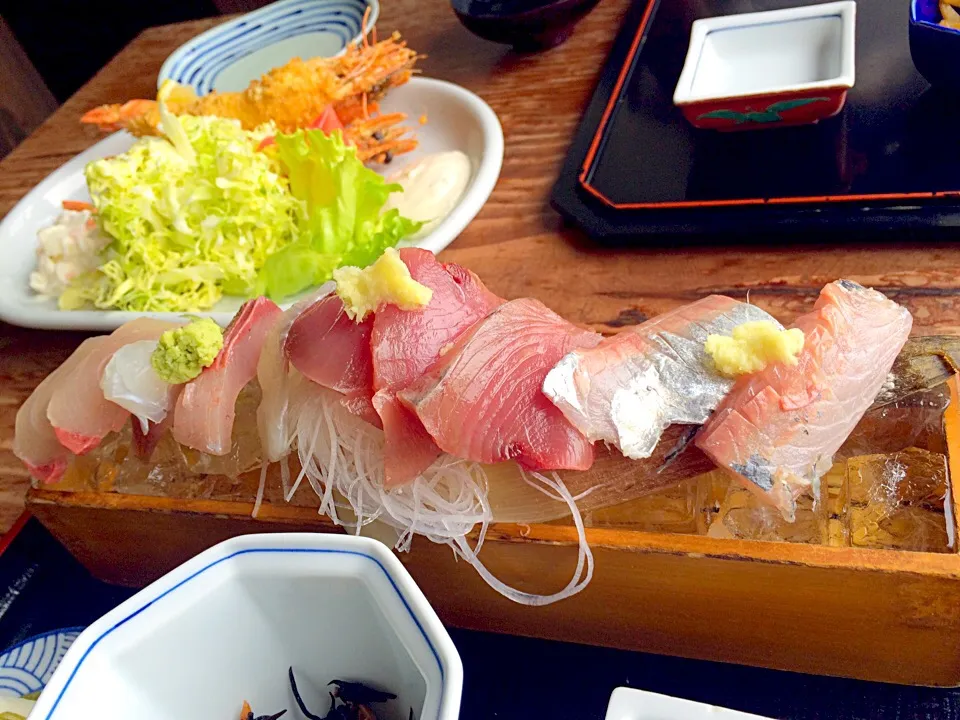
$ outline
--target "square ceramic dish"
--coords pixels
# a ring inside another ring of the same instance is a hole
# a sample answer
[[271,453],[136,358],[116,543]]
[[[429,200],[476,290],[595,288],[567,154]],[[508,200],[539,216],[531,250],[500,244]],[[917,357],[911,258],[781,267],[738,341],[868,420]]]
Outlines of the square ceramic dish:
[[421,720],[457,720],[464,674],[458,652],[427,600],[395,556],[383,544],[367,538],[313,534],[248,535],[223,542],[178,567],[87,628],[71,646],[30,716],[36,720],[130,720],[204,720],[236,717],[245,699],[257,714],[273,714],[287,707],[296,716],[286,669],[293,666],[302,698],[313,712],[325,715],[330,702],[327,683],[335,678],[364,682],[397,694],[397,699],[377,706],[378,716],[387,720],[407,720],[410,711]]
[[695,127],[722,130],[735,130],[808,124],[837,114],[842,108],[848,91],[854,85],[855,1],[845,0],[840,2],[770,11],[699,19],[693,23],[687,56],[672,100]]
[[940,25],[941,16],[938,0],[911,0],[910,6],[909,35],[909,42],[911,57],[917,69],[930,84],[955,88],[960,87],[960,81],[954,68],[955,61],[960,54],[960,30]]

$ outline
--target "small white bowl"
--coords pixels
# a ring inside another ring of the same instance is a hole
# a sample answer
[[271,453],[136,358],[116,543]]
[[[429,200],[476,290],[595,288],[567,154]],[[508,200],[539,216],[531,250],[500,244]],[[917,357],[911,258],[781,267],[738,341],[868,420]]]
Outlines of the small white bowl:
[[625,687],[618,687],[612,694],[604,720],[662,720],[666,718],[673,720],[770,720],[763,717],[696,702]]
[[289,707],[289,717],[299,717],[287,678],[287,667],[293,666],[304,701],[313,712],[325,716],[329,703],[327,683],[334,679],[365,682],[397,694],[398,698],[375,708],[386,720],[407,720],[411,708],[420,720],[457,720],[464,676],[459,655],[439,619],[406,570],[385,545],[367,538],[321,534],[267,534],[237,537],[220,544],[190,560],[89,626],[72,645],[31,713],[32,720],[227,720],[238,717],[243,700],[248,700],[256,714],[272,714]]
[[855,1],[845,0],[824,4],[701,19],[693,23],[687,57],[672,99],[694,126],[724,130],[812,123],[838,113],[855,81]]

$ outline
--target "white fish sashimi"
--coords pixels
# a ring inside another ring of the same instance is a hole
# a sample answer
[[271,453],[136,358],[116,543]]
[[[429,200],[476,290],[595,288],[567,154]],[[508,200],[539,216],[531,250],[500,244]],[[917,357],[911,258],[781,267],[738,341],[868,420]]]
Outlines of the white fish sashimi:
[[543,385],[543,392],[578,430],[593,442],[602,441],[618,448],[625,456],[636,460],[651,457],[664,430],[672,424],[702,424],[733,385],[733,381],[715,373],[703,345],[710,334],[729,335],[735,326],[748,321],[768,321],[781,328],[774,318],[758,307],[723,296],[713,295],[663,314],[605,340],[593,348],[575,350],[564,357],[548,374]]
[[291,367],[284,350],[288,333],[295,320],[308,308],[330,295],[336,287],[333,282],[328,282],[306,297],[296,303],[282,314],[268,331],[262,347],[256,373],[262,394],[262,400],[257,412],[258,426],[265,464],[279,461],[290,453],[296,432],[296,420],[292,418],[291,407],[302,394],[297,387],[303,380],[299,373]]
[[156,340],[143,340],[126,345],[115,352],[105,368],[100,383],[105,398],[128,411],[138,419],[144,434],[148,432],[150,422],[157,424],[164,420],[171,408],[176,395],[172,386],[161,379],[152,366],[151,357],[158,344]]

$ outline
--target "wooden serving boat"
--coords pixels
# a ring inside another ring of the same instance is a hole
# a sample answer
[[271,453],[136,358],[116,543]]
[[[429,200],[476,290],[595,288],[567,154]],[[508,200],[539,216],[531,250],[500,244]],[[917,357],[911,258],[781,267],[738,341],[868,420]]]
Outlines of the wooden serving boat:
[[[400,556],[445,622],[454,626],[796,671],[898,683],[943,686],[960,686],[960,562],[955,541],[948,552],[924,552],[736,539],[640,529],[627,506],[609,510],[586,532],[597,562],[593,582],[579,595],[543,608],[517,605],[491,590],[468,563],[456,562],[449,548],[415,537],[411,551]],[[275,495],[266,497],[255,520],[252,516],[256,486],[234,481],[206,488],[198,498],[196,487],[171,485],[160,495],[119,493],[93,483],[78,489],[32,488],[27,507],[97,578],[134,587],[145,584],[204,549],[235,535],[262,532],[343,532],[307,502],[286,503]],[[500,523],[491,526],[480,558],[503,581],[528,592],[551,592],[566,584],[577,560],[577,532],[567,520],[533,524]],[[901,355],[898,377],[929,384],[933,375],[940,381],[956,369],[951,353]],[[951,401],[944,416],[945,432],[936,451],[946,451],[951,477],[960,477],[960,416],[956,378],[948,380]],[[957,484],[947,483],[947,507],[955,507],[960,500]],[[957,538],[957,514],[946,514]]]

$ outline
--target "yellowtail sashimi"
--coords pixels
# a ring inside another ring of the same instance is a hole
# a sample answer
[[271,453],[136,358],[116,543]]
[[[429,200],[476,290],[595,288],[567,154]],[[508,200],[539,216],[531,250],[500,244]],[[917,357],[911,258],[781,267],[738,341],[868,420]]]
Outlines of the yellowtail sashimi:
[[797,498],[830,468],[833,457],[876,398],[912,328],[910,313],[878,292],[847,280],[840,280],[824,287],[812,311],[798,319],[793,326],[802,330],[806,339],[796,365],[776,364],[754,374],[741,377],[699,434],[695,442],[708,456],[781,511],[786,519],[793,520]]

